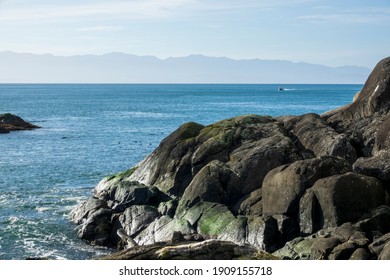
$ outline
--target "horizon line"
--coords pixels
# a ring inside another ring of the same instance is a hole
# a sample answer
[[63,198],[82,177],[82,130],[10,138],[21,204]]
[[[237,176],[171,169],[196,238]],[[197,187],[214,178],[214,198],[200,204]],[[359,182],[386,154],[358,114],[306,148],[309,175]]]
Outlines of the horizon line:
[[214,56],[202,54],[190,54],[182,56],[171,56],[163,58],[156,55],[141,55],[129,53],[118,51],[113,51],[100,54],[87,53],[83,54],[74,54],[64,55],[49,53],[43,53],[23,52],[8,50],[0,50],[0,53],[8,53],[25,55],[48,56],[58,57],[65,58],[77,57],[88,56],[93,56],[100,57],[104,56],[117,54],[121,55],[132,56],[143,58],[154,58],[162,61],[166,61],[170,59],[175,59],[195,57],[213,58],[220,59],[225,59],[233,61],[262,61],[285,62],[295,64],[304,64],[322,66],[333,68],[353,67],[362,68],[366,69],[373,70],[373,68],[367,66],[353,65],[350,64],[346,65],[332,66],[324,64],[308,62],[304,61],[294,61],[286,59],[280,59],[276,58],[272,59],[254,58],[234,58],[226,56]]
[[10,82],[0,82],[0,86],[3,85],[276,85],[274,86],[283,85],[327,85],[325,86],[332,85],[351,85],[362,86],[366,83],[184,83],[186,82],[180,83],[152,83],[154,82],[146,83],[109,83],[101,82],[103,83],[95,82],[63,82],[59,83],[53,82]]

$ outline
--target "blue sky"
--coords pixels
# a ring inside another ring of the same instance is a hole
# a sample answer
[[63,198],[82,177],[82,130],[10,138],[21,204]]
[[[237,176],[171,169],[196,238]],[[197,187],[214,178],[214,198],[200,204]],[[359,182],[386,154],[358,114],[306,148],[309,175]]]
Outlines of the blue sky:
[[101,54],[112,52],[123,52],[138,55],[152,55],[162,58],[201,54],[211,56],[222,56],[238,59],[278,59],[298,62],[302,61],[332,66],[353,65],[373,67],[380,59],[390,55],[390,0],[334,0],[330,1],[312,0],[143,0],[0,0],[0,51],[10,50],[18,52],[47,53],[58,55]]

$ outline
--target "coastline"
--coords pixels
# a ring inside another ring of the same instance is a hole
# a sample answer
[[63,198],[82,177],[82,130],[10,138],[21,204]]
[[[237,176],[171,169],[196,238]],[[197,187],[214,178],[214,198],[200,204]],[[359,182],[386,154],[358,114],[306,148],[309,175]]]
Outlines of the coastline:
[[174,243],[176,232],[187,242],[200,242],[215,239],[240,245],[247,244],[257,250],[269,252],[282,259],[388,259],[390,248],[387,243],[390,225],[387,221],[390,214],[388,194],[390,177],[386,163],[389,156],[388,125],[390,102],[390,57],[378,63],[368,79],[363,89],[351,104],[321,115],[311,114],[275,118],[255,115],[243,116],[225,120],[206,126],[194,123],[185,124],[163,140],[157,149],[132,169],[126,172],[104,178],[95,189],[93,196],[72,210],[72,220],[79,224],[79,236],[91,244],[116,247],[120,249],[130,245],[116,233],[121,229],[128,238],[138,245],[147,246],[161,242]]

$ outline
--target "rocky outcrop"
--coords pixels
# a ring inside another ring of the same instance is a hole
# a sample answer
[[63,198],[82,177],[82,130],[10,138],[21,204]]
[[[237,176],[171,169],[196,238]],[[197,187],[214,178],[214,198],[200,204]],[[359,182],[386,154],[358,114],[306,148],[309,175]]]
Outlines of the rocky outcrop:
[[[345,133],[357,152],[359,156],[372,157],[374,152],[374,145],[378,148],[384,144],[387,134],[385,132],[388,125],[388,120],[390,105],[390,57],[379,62],[368,78],[361,92],[358,93],[353,103],[333,111],[327,113],[322,116],[336,131]],[[378,131],[383,133],[377,134]]]
[[313,259],[311,260],[325,259],[336,260],[338,259],[349,260],[387,259],[388,250],[386,246],[390,246],[390,235],[388,225],[388,220],[390,213],[390,208],[387,206],[381,206],[367,213],[358,221],[354,223],[347,222],[337,227],[323,229],[313,234],[306,237],[298,237],[286,243],[284,247],[272,254],[283,259]]
[[[274,118],[266,116],[247,115],[229,119],[206,126],[195,123],[184,124],[162,141],[158,148],[136,166],[129,170],[103,179],[94,190],[93,197],[76,207],[71,214],[72,220],[79,224],[78,233],[81,238],[92,244],[116,247],[120,249],[132,247],[117,254],[118,258],[147,258],[156,259],[166,256],[173,259],[188,258],[221,258],[220,251],[214,250],[188,254],[193,248],[201,248],[207,244],[245,246],[273,253],[281,259],[389,259],[390,212],[388,194],[390,190],[390,143],[388,129],[390,122],[390,57],[378,63],[362,90],[351,104],[322,115],[312,114]],[[235,254],[223,252],[224,258],[236,258]]]
[[36,128],[40,128],[39,127],[23,120],[23,119],[19,117],[9,113],[4,113],[6,114],[0,114],[0,133],[9,133],[10,131],[29,130]]
[[309,153],[313,153],[317,157],[331,155],[341,157],[352,163],[356,160],[357,156],[355,150],[348,140],[347,136],[343,133],[339,133],[329,126],[321,116],[311,113],[288,120],[285,124],[286,128],[290,129],[295,137]]

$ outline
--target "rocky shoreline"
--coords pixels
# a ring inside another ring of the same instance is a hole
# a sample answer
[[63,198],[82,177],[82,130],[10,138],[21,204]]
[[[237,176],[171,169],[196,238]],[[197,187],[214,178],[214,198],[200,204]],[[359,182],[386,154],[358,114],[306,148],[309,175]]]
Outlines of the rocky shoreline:
[[[378,63],[360,93],[355,96],[353,103],[322,115],[311,114],[273,118],[268,116],[248,115],[221,121],[208,126],[195,123],[184,124],[161,142],[158,148],[136,166],[125,172],[104,178],[95,189],[92,197],[71,211],[71,219],[78,224],[78,236],[92,245],[110,246],[123,250],[111,258],[132,259],[142,256],[146,259],[177,258],[197,258],[192,248],[214,248],[201,251],[201,258],[251,258],[255,255],[291,259],[390,259],[390,85],[390,57]],[[234,247],[243,254],[212,254],[219,250],[226,252]],[[154,248],[150,254],[140,254],[149,248]]]
[[8,133],[12,131],[31,130],[32,129],[39,128],[39,127],[30,123],[15,115],[8,113],[4,113],[6,114],[0,114],[0,134],[3,134]]

